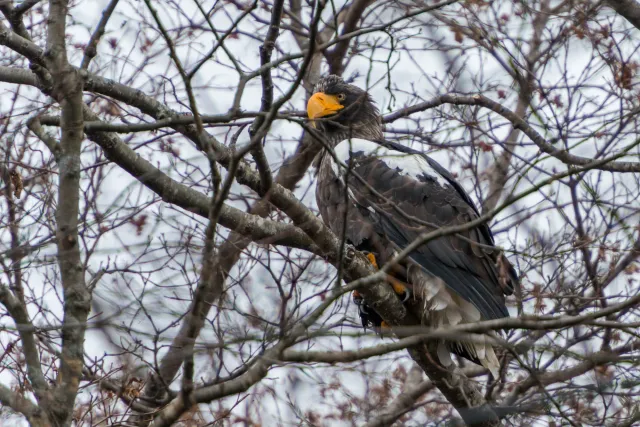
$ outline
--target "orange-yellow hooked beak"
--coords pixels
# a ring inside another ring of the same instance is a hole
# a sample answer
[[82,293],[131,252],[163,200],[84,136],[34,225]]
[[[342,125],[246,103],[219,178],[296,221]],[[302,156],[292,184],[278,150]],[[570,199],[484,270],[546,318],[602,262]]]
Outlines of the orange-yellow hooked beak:
[[322,92],[316,92],[309,100],[307,106],[308,117],[312,120],[330,115],[344,108],[339,102],[336,95],[329,95]]

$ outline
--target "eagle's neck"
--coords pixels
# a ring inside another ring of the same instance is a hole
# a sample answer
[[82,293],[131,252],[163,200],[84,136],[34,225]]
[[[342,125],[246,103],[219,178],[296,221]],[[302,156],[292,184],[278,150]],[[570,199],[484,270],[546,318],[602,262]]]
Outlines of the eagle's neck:
[[325,134],[328,141],[332,147],[344,140],[352,138],[356,138],[365,139],[373,141],[384,140],[382,129],[381,120],[379,116],[374,116],[368,120],[355,123],[348,127],[338,125],[334,125],[329,122],[325,124]]

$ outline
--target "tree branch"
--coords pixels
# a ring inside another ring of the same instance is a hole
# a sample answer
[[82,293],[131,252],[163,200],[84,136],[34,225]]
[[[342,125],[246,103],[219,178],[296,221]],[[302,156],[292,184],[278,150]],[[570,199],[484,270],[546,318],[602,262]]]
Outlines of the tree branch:
[[[263,67],[271,61],[271,57],[280,29],[280,23],[282,16],[284,0],[275,0],[272,7],[271,18],[267,34],[263,43],[260,48],[260,61],[263,68],[261,75],[262,91],[261,106],[260,111],[267,114],[271,109],[273,101],[274,91],[274,87],[270,68]],[[264,192],[266,193],[271,187],[273,179],[269,165],[262,145],[262,141],[269,128],[261,129],[265,121],[265,116],[258,116],[252,124],[249,131],[252,141],[251,153],[260,175]]]
[[[174,204],[208,219],[211,202],[209,198],[197,191],[176,182],[138,154],[120,139],[117,135],[103,132],[88,132],[86,136],[101,147],[108,158],[116,163],[148,188],[161,197],[165,202]],[[236,208],[224,204],[220,211],[219,218],[220,224],[245,236],[250,236],[252,240],[258,243],[283,245],[310,250],[318,254],[319,250],[302,230],[290,224],[270,220],[254,215],[248,214]],[[87,106],[84,111],[85,117],[93,121],[99,119]]]
[[[364,427],[383,427],[392,425],[396,421],[404,414],[414,409],[415,403],[426,393],[435,387],[433,383],[429,380],[425,380],[415,384],[411,384],[406,390],[401,393],[389,404],[385,408],[383,412],[367,423]],[[422,374],[421,369],[418,373]]]
[[43,407],[47,407],[51,398],[49,387],[47,382],[42,372],[40,360],[40,353],[33,332],[32,325],[25,307],[21,303],[11,292],[6,286],[0,284],[0,303],[4,305],[16,325],[22,344],[27,370],[27,374],[37,400]]
[[63,0],[51,0],[49,6],[47,41],[45,61],[53,79],[53,96],[61,105],[61,131],[62,135],[60,143],[58,200],[56,212],[58,261],[62,283],[64,299],[64,311],[60,365],[54,392],[54,402],[48,409],[56,423],[63,425],[69,424],[82,375],[86,322],[91,306],[91,295],[85,284],[83,264],[80,255],[78,224],[80,188],[80,156],[83,137],[83,91],[82,80],[78,75],[77,70],[69,64],[66,51],[66,18],[68,11],[68,3]]
[[101,18],[96,27],[85,49],[83,58],[80,67],[82,69],[88,69],[90,62],[97,54],[97,47],[100,40],[104,34],[106,26],[119,1],[120,0],[111,0],[107,7],[103,10]]
[[[171,350],[161,360],[158,373],[152,377],[144,391],[145,396],[158,396],[162,385],[171,383],[179,369],[184,353],[192,352],[192,342],[190,338],[198,336],[211,309],[213,302],[219,300],[222,294],[225,282],[229,272],[239,259],[242,252],[248,247],[253,240],[233,230],[229,237],[218,249],[218,254],[212,267],[214,277],[206,283],[199,283],[194,295],[189,312],[181,325],[180,330],[171,343]],[[305,132],[295,153],[284,161],[275,179],[276,183],[290,190],[302,179],[315,157],[322,148],[320,144],[314,144],[310,137]],[[266,197],[258,202],[251,208],[250,213],[264,218],[273,210]],[[310,65],[311,69],[306,74],[304,79],[306,87],[313,87],[313,83],[319,78],[320,68]],[[300,39],[296,38],[302,51],[304,47]],[[319,65],[320,60],[316,60],[310,63]],[[319,57],[319,53],[313,53],[315,57]]]
[[4,406],[12,409],[12,410],[25,416],[31,427],[49,427],[51,423],[41,409],[23,396],[18,394],[0,383],[0,403]]
[[607,4],[636,28],[640,30],[640,4],[635,0],[606,0],[606,4]]
[[[355,0],[347,6],[346,13],[337,15],[338,25],[343,24],[342,35],[343,35],[353,32],[357,27],[358,23],[362,17],[364,10],[375,1],[373,0]],[[327,54],[327,58],[330,74],[342,75],[344,69],[343,62],[350,43],[350,39],[344,39],[337,43],[333,50]]]
[[[407,107],[385,116],[383,121],[387,123],[412,114],[418,112],[437,107],[444,104],[461,105],[475,105],[487,108],[500,115],[512,123],[514,129],[520,130],[544,152],[569,165],[584,166],[589,165],[600,160],[573,155],[565,150],[558,149],[548,142],[530,125],[515,113],[498,103],[480,94],[469,96],[454,94],[446,94],[413,106]],[[595,169],[613,172],[636,173],[640,172],[640,162],[629,162],[612,161],[605,163],[600,163]]]

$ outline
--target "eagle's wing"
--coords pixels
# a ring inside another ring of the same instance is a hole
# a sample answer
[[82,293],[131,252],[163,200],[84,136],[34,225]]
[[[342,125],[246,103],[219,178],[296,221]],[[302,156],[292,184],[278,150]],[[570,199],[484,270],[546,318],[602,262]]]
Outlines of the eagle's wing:
[[[417,152],[386,142],[375,142],[362,139],[349,139],[336,145],[335,152],[338,159],[350,166],[350,173],[340,166],[327,154],[320,167],[317,197],[320,210],[324,219],[335,232],[340,233],[345,225],[347,239],[358,248],[371,250],[383,259],[393,256],[389,243],[397,249],[402,249],[415,240],[421,233],[438,228],[466,223],[478,217],[478,212],[467,195],[446,170],[431,159]],[[484,320],[509,316],[503,295],[511,293],[517,280],[515,272],[504,256],[496,249],[489,228],[483,225],[470,230],[432,240],[421,246],[410,255],[412,266],[417,266],[428,276],[441,279],[455,294],[476,307]]]

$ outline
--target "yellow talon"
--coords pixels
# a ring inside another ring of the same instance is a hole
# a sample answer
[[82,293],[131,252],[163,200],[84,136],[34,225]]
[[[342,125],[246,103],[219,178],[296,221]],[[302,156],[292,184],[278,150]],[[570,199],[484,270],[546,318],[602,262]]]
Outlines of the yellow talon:
[[389,275],[388,274],[387,278],[397,295],[403,295],[407,294],[408,290],[407,286],[400,281],[396,279]]
[[[390,275],[387,275],[387,281],[391,284],[393,288],[395,293],[401,296],[404,296],[403,302],[407,300],[410,294],[408,286],[403,282],[397,279]],[[375,269],[379,269],[375,255],[369,251],[366,256],[369,261]]]
[[374,268],[378,269],[378,267],[375,255],[373,253],[369,253],[366,255],[368,259],[373,266]]

